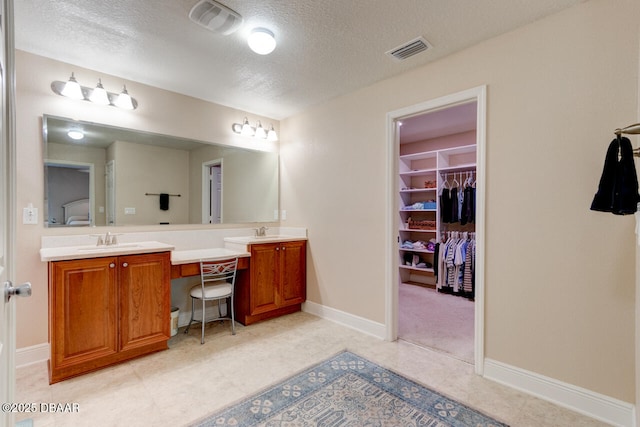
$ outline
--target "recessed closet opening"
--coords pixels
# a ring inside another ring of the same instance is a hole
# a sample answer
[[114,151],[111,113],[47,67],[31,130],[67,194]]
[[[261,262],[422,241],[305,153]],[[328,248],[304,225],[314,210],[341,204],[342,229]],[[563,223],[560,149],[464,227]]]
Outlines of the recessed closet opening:
[[484,314],[483,296],[484,166],[484,87],[388,114],[393,134],[393,160],[392,192],[393,208],[391,226],[395,241],[391,253],[391,285],[388,299],[391,303],[391,339],[399,339],[441,352],[475,365],[477,373],[482,373]]

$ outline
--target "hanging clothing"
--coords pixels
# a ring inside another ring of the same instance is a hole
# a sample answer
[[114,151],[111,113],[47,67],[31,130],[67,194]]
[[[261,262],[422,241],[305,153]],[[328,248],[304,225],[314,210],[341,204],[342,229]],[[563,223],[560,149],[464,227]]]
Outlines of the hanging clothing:
[[455,187],[450,190],[451,206],[450,213],[451,211],[451,216],[449,221],[447,222],[454,223],[459,221],[458,205],[459,207],[458,191],[458,187]]
[[619,136],[611,142],[606,155],[604,166],[597,193],[595,195],[590,209],[596,211],[609,212],[618,215],[634,214],[637,210],[637,204],[640,200],[637,177],[633,156],[633,151],[630,140],[625,137]]
[[441,219],[443,223],[447,223],[451,222],[451,214],[452,204],[450,190],[447,188],[443,188],[440,197],[440,203]]

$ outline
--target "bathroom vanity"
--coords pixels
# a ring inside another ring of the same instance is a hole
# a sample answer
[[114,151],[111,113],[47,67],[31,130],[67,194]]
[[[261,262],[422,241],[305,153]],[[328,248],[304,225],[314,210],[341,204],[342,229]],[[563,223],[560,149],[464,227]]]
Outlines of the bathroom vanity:
[[306,239],[293,239],[289,237],[274,236],[265,238],[225,238],[225,244],[229,246],[234,245],[250,253],[250,268],[248,274],[241,276],[236,286],[235,303],[235,311],[236,319],[245,325],[301,310],[301,304],[306,300]]
[[[176,250],[173,245],[156,241],[95,245],[43,247],[40,251],[42,261],[48,262],[49,280],[49,338],[51,349],[49,364],[49,381],[54,383],[140,356],[168,348],[170,336],[171,279],[200,276],[200,259],[213,259],[220,260],[239,257],[234,300],[235,319],[245,325],[301,310],[301,306],[306,297],[306,236],[275,235],[258,237],[229,237],[219,241],[224,247]],[[196,233],[201,241],[206,234]]]
[[170,252],[160,244],[156,252],[119,255],[117,248],[92,251],[88,248],[82,258],[49,261],[49,336],[51,348],[51,356],[49,362],[49,381],[53,383],[145,354],[166,349],[170,333],[170,325],[167,320],[170,316]]

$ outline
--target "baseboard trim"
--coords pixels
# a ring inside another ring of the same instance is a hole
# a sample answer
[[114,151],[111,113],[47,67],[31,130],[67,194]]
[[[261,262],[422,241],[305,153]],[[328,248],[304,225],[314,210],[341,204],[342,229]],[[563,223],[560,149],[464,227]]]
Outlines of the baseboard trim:
[[306,312],[356,330],[375,337],[384,340],[386,335],[386,328],[384,324],[376,322],[345,312],[310,301],[307,301],[302,304],[302,311]]
[[42,344],[21,348],[16,350],[15,356],[15,360],[16,368],[20,368],[37,363],[44,362],[48,361],[50,356],[50,347],[49,343]]
[[528,371],[490,359],[485,359],[484,368],[484,377],[494,381],[511,387],[569,409],[615,426],[636,427],[635,408],[633,404],[621,401],[577,386],[562,382],[552,378]]

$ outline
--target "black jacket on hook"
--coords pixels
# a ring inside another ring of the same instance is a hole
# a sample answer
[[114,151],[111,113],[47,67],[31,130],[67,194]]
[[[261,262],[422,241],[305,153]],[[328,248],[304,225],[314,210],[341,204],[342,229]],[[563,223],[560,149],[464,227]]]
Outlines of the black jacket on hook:
[[603,172],[600,181],[597,193],[595,195],[590,209],[596,211],[610,212],[617,215],[635,214],[639,200],[637,176],[633,156],[633,150],[629,138],[619,136],[611,142],[606,155]]

